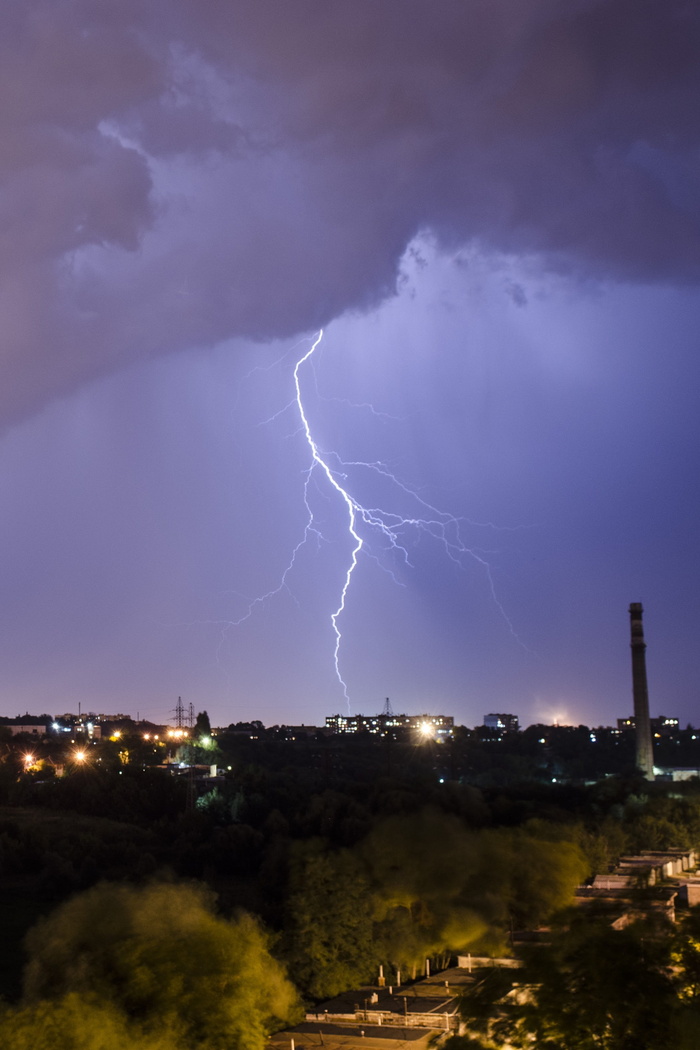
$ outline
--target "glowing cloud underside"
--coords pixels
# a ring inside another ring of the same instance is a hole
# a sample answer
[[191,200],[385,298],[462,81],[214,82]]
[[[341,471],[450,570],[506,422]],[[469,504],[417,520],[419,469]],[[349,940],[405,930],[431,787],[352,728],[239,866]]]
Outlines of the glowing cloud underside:
[[[463,521],[430,505],[392,473],[382,462],[344,461],[334,452],[322,452],[314,438],[305,407],[302,385],[302,371],[310,362],[324,336],[321,329],[309,349],[297,360],[293,370],[294,398],[287,407],[295,407],[311,457],[304,484],[304,500],[308,516],[302,539],[294,548],[277,587],[250,601],[246,612],[238,619],[227,623],[228,628],[238,626],[250,617],[256,608],[271,599],[288,586],[288,578],[295,566],[298,553],[312,535],[320,538],[309,496],[309,487],[314,476],[320,474],[346,507],[347,529],[351,544],[351,552],[341,587],[337,606],[330,616],[335,639],[333,659],[336,674],[348,705],[350,701],[348,688],[340,670],[340,650],[342,638],[340,620],[346,606],[353,576],[358,566],[360,552],[370,550],[370,539],[373,535],[380,538],[385,548],[398,555],[407,567],[411,564],[402,536],[406,531],[422,532],[438,542],[448,557],[461,568],[468,557],[478,562],[487,574],[492,597],[512,632],[512,627],[495,593],[489,565],[482,555],[464,543],[460,531]],[[348,472],[353,469],[369,471],[413,501],[427,516],[407,516],[379,507],[368,507],[360,503],[349,487]],[[392,576],[391,569],[383,566]]]

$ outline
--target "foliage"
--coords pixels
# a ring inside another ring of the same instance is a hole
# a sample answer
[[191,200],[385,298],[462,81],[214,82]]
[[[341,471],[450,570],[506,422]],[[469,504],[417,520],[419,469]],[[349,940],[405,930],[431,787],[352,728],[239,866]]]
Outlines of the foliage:
[[505,1041],[514,1047],[536,1047],[551,1050],[666,1050],[679,1045],[675,1020],[678,1003],[676,990],[669,966],[670,932],[652,921],[638,922],[618,930],[606,923],[592,922],[589,917],[577,916],[568,928],[554,935],[550,946],[531,950],[524,971],[493,971],[482,983],[463,997],[461,1009],[469,1030],[501,1046]]
[[400,969],[414,968],[426,957],[480,946],[495,949],[510,922],[538,924],[571,901],[574,889],[587,870],[585,861],[577,847],[561,837],[548,842],[542,833],[526,829],[470,830],[459,818],[427,808],[407,817],[392,817],[378,823],[360,848],[369,868],[375,894],[378,938],[383,944],[384,957]]
[[25,783],[17,785],[13,798],[14,804],[39,806],[54,810],[69,810],[92,816],[105,817],[147,826],[164,817],[172,818],[185,810],[186,785],[178,778],[172,777],[157,769],[126,766],[118,771],[92,766],[75,769],[68,775],[52,779],[45,783]]
[[578,845],[569,839],[570,831],[554,833],[543,823],[515,829],[499,829],[486,835],[500,848],[494,850],[489,866],[489,891],[492,895],[497,889],[517,928],[534,928],[547,921],[555,913],[571,904],[575,888],[588,873],[588,865]]
[[172,1038],[169,1031],[146,1033],[112,1005],[85,1000],[74,993],[58,1001],[43,1001],[37,1004],[20,1008],[6,1009],[0,1014],[0,1044],[4,1050],[125,1050],[172,1050]]
[[381,964],[390,964],[405,975],[416,973],[426,957],[447,957],[458,950],[500,949],[511,922],[539,923],[571,901],[573,889],[585,873],[586,864],[579,850],[558,830],[554,836],[546,825],[521,829],[471,830],[460,817],[425,807],[419,812],[392,816],[379,821],[355,849],[333,849],[319,839],[293,845],[284,941],[296,980],[314,999],[329,996],[368,980]]
[[[4,762],[15,806],[0,811],[0,879],[3,883],[4,944],[0,953],[0,993],[16,995],[17,943],[39,910],[93,885],[99,877],[134,882],[166,870],[213,885],[228,911],[244,906],[277,931],[300,988],[316,998],[371,977],[379,963],[400,968],[405,976],[426,959],[459,950],[496,951],[505,945],[509,930],[540,925],[569,900],[575,883],[594,871],[605,872],[621,853],[651,845],[696,843],[700,838],[699,785],[659,785],[613,777],[593,786],[530,783],[480,790],[455,780],[441,785],[418,756],[412,776],[385,777],[386,753],[370,741],[346,752],[324,741],[259,741],[244,737],[245,756],[190,813],[185,811],[185,783],[162,771],[128,766],[111,771],[95,764],[49,783],[35,783]],[[399,768],[400,743],[392,742],[392,767]],[[688,1001],[683,1025],[691,1025],[694,1006]],[[372,753],[383,768],[372,780]],[[358,757],[362,775],[353,777]],[[16,808],[20,800],[33,808]],[[682,965],[690,973],[690,957]]]
[[438,1047],[442,1050],[492,1050],[493,1043],[483,1041],[482,1039],[466,1035],[453,1035],[444,1040],[441,1033],[438,1037],[430,1037],[429,1046]]
[[25,978],[25,997],[30,1006],[76,993],[90,1002],[109,1004],[137,1025],[148,1036],[167,1030],[174,1044],[205,1050],[227,1047],[242,1050],[261,1050],[269,1031],[294,1017],[297,996],[279,964],[270,956],[268,942],[258,924],[246,913],[228,923],[214,914],[212,895],[201,886],[156,883],[141,889],[104,883],[69,901],[31,931],[28,938],[29,960]]
[[427,808],[416,814],[391,817],[377,823],[361,847],[375,891],[379,938],[385,958],[403,971],[415,968],[424,959],[445,950],[457,950],[470,946],[486,932],[488,917],[484,915],[483,898],[475,906],[469,888],[482,867],[483,856],[479,836],[466,828],[460,819]]
[[205,710],[198,713],[196,719],[194,730],[194,735],[197,740],[201,740],[203,738],[207,738],[211,736],[211,726],[209,717],[207,711]]
[[696,1005],[700,1005],[700,908],[694,906],[681,925],[673,942],[671,957],[679,988],[679,996],[683,1001]]
[[336,995],[369,980],[376,971],[376,947],[374,943],[370,885],[366,870],[357,856],[347,850],[329,852],[318,839],[299,846],[293,858],[290,895],[288,905],[287,934],[292,971],[299,984],[314,998],[319,999]]

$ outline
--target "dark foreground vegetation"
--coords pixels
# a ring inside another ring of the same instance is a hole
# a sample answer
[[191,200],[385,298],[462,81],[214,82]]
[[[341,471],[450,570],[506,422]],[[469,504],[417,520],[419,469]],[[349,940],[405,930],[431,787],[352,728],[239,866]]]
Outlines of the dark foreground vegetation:
[[494,969],[461,999],[461,1012],[469,1035],[447,1039],[443,1050],[501,1050],[503,1046],[544,1050],[696,1050],[700,1043],[700,916],[695,908],[680,916],[676,925],[653,913],[621,929],[614,928],[604,915],[561,914],[545,945],[521,949],[524,965],[520,970]]
[[[631,774],[584,784],[554,784],[535,762],[522,776],[487,777],[477,786],[459,770],[461,757],[407,743],[358,740],[336,754],[318,741],[254,740],[232,733],[228,739],[187,745],[190,759],[218,763],[226,775],[197,784],[147,764],[158,751],[140,739],[103,742],[78,764],[63,755],[63,776],[51,775],[45,762],[27,770],[16,743],[0,766],[0,982],[6,1005],[0,1024],[0,1044],[10,1050],[113,1047],[259,1050],[269,1029],[296,1021],[302,1005],[375,979],[380,963],[389,977],[397,969],[410,978],[426,957],[446,965],[456,951],[507,953],[519,931],[540,927],[570,905],[575,886],[594,873],[606,872],[621,854],[647,849],[686,848],[700,844],[700,791],[697,784],[647,784]],[[641,935],[663,987],[659,1008],[687,996],[689,1007],[672,1011],[677,1047],[695,1016],[686,988],[700,987],[694,972],[695,926]],[[499,1018],[514,1046],[530,1022],[496,1007],[506,991],[498,987],[473,1006],[476,1045],[501,1045],[484,1018]],[[634,1028],[636,1041],[583,1041],[538,1028],[536,1045],[564,1050],[665,1046],[639,1041],[642,1021]],[[539,960],[558,959],[557,974],[573,928],[568,921],[551,950],[540,948]],[[624,939],[605,945],[582,941],[583,957],[627,949]],[[548,998],[543,990],[532,1000],[545,1018]],[[542,990],[555,986],[547,975],[532,981]]]

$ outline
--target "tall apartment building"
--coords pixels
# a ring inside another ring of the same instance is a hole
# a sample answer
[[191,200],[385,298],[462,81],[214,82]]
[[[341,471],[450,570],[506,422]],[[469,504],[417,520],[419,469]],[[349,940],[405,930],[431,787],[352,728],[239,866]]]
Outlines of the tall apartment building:
[[515,732],[519,731],[519,720],[517,715],[506,713],[489,713],[483,717],[483,726],[502,732]]
[[391,730],[407,730],[424,737],[432,737],[438,739],[445,739],[453,735],[454,721],[453,716],[426,714],[414,715],[383,713],[375,715],[344,715],[338,714],[326,717],[325,724],[327,730],[336,734],[354,734],[365,732],[377,735],[384,735]]

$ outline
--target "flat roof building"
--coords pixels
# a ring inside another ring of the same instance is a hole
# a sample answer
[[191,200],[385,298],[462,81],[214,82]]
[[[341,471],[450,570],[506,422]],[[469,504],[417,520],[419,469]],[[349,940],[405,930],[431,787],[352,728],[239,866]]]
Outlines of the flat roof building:
[[393,730],[409,730],[423,737],[433,737],[439,739],[452,736],[454,727],[454,718],[450,716],[428,714],[414,715],[381,713],[376,715],[344,715],[338,714],[326,717],[325,721],[326,729],[335,734],[354,734],[365,732],[377,735],[384,735]]
[[506,713],[490,713],[483,716],[483,723],[484,727],[503,732],[519,732],[519,720],[517,715]]

